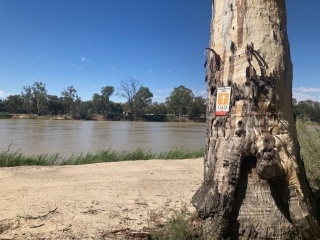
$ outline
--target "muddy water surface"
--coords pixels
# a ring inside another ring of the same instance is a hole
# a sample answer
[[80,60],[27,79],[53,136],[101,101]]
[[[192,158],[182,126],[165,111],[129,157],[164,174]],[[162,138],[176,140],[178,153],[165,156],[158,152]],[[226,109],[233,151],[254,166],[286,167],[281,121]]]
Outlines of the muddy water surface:
[[10,119],[11,120],[0,120],[0,152],[7,151],[8,147],[11,143],[10,151],[19,151],[25,155],[40,154],[48,154],[59,153],[67,157],[73,153],[88,152],[95,152],[100,149],[129,150],[133,150],[139,147],[146,150],[150,149],[157,152],[164,151],[168,151],[176,148],[193,149],[197,149],[205,145],[205,123],[163,123],[135,122],[106,122],[84,121],[46,120],[42,120]]

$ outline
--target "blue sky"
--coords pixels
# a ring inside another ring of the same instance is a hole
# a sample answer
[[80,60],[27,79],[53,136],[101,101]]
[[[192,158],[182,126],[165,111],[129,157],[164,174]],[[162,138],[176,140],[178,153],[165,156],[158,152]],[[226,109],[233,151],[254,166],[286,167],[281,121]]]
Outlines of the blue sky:
[[[12,94],[20,94],[23,85],[31,85],[36,81],[45,83],[49,94],[60,95],[61,91],[71,85],[76,89],[83,100],[91,100],[93,93],[99,93],[103,86],[113,86],[117,89],[121,80],[132,77],[140,79],[144,86],[148,87],[154,95],[153,101],[163,102],[175,86],[183,85],[193,90],[196,96],[206,96],[205,73],[203,66],[205,59],[204,50],[208,45],[211,14],[210,0],[41,0],[2,0],[0,7],[0,28],[1,32],[0,45],[0,99]],[[318,43],[320,38],[319,16],[320,18],[320,0],[287,0],[288,28],[292,59],[294,66],[293,96],[299,100],[310,99],[320,101],[320,47]],[[118,102],[126,101],[114,95],[111,99]]]

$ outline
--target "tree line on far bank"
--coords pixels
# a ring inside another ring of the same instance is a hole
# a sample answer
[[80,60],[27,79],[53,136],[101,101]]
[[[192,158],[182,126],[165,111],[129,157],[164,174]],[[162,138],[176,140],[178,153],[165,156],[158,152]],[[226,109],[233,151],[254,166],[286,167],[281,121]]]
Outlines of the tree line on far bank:
[[[191,119],[204,117],[206,110],[206,99],[195,96],[191,89],[189,89],[182,85],[174,88],[164,103],[154,102],[152,100],[153,96],[148,87],[144,87],[141,81],[135,78],[131,77],[120,82],[120,86],[115,93],[114,86],[108,86],[102,87],[100,93],[94,93],[91,100],[83,101],[73,86],[69,86],[61,91],[60,96],[47,94],[46,84],[40,82],[36,82],[31,86],[23,86],[21,94],[11,95],[4,99],[0,99],[0,118],[8,117],[12,114],[28,114],[47,115],[51,116],[62,115],[68,116],[74,119],[85,119],[90,120],[94,114],[98,114],[102,115],[109,120],[119,120],[123,119],[132,120],[157,121],[170,121],[174,120],[176,116],[180,117],[184,116]],[[117,103],[110,100],[110,97],[114,94],[126,99],[126,103]]]
[[296,117],[304,121],[307,121],[316,122],[320,124],[320,102],[317,101],[307,100],[302,101],[298,102],[297,101],[294,97],[292,101],[293,108],[294,114],[295,112]]

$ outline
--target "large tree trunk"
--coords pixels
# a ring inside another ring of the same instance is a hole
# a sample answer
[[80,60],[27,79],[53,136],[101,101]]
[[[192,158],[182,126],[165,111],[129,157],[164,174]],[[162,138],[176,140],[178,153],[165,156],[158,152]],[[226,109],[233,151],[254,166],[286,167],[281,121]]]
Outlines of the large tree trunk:
[[[286,9],[285,0],[214,0],[210,42],[206,64],[208,89],[206,144],[204,167],[204,182],[191,201],[198,213],[205,221],[205,233],[213,235],[220,239],[294,239],[298,238],[315,239],[320,236],[320,228],[316,219],[312,194],[307,181],[297,138],[294,116],[292,110],[292,65],[290,57],[290,49],[286,27]],[[217,87],[231,87],[230,111],[224,116],[216,116]]]

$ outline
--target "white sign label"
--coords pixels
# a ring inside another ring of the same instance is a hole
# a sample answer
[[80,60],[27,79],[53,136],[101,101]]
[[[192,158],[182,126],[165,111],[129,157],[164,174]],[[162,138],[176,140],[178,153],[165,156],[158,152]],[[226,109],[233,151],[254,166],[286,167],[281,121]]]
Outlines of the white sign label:
[[216,107],[216,116],[226,116],[229,111],[230,99],[231,91],[231,87],[221,87],[217,89]]

